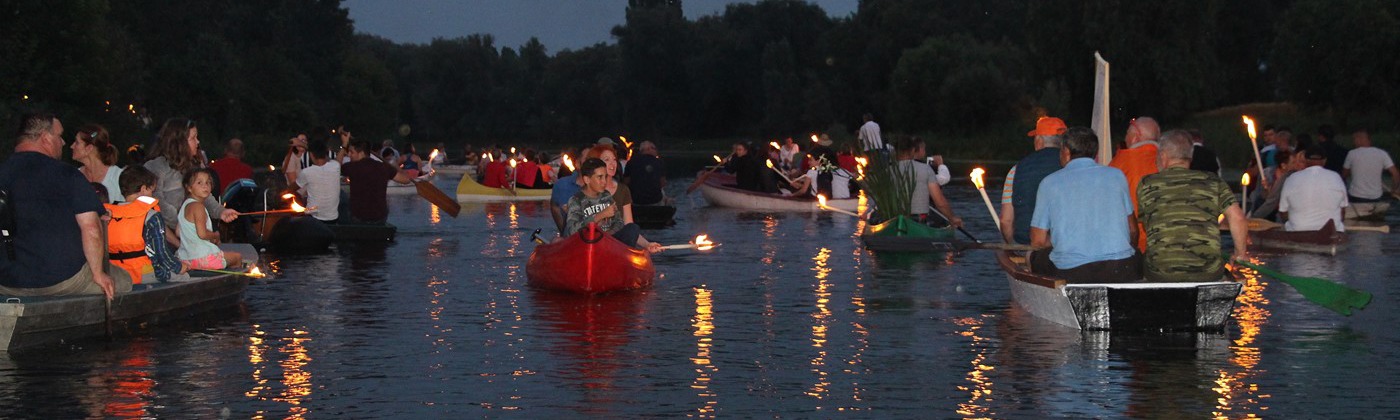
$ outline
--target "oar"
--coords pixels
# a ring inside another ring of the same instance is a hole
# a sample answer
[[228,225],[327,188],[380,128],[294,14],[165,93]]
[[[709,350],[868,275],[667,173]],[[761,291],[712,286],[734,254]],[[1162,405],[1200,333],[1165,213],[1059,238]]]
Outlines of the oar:
[[[686,194],[690,194],[702,184],[703,184],[710,174],[723,165],[716,165],[704,173],[697,177],[697,178],[686,190]],[[725,160],[726,160],[732,157],[734,153],[730,153],[725,159],[721,160],[721,164]]]
[[[977,239],[968,232],[962,227],[955,228],[960,232],[966,236],[975,243],[983,243]],[[942,218],[951,225],[951,220],[940,212],[934,207],[930,205],[930,211]]]
[[448,196],[430,182],[422,180],[414,181],[418,195],[440,208],[444,210],[453,217],[457,217],[461,209],[460,205],[454,198]]
[[1372,299],[1372,295],[1368,292],[1351,288],[1332,281],[1320,278],[1292,276],[1262,266],[1235,259],[1234,263],[1244,266],[1266,276],[1276,279],[1293,287],[1297,292],[1310,301],[1345,316],[1350,316],[1354,309],[1364,309]]
[[[1285,225],[1264,219],[1256,218],[1252,218],[1248,220],[1249,229],[1252,231],[1263,231],[1282,227]],[[1390,225],[1372,226],[1351,224],[1346,226],[1346,229],[1352,231],[1365,231],[1385,233],[1390,233]]]

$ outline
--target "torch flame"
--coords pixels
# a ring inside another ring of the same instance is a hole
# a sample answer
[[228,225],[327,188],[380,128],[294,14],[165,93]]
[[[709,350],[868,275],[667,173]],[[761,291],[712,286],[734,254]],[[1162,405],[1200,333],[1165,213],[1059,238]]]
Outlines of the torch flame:
[[564,155],[562,159],[563,164],[572,172],[575,171],[575,167],[571,159],[568,155]]
[[290,193],[286,193],[281,196],[281,198],[286,199],[292,199],[295,197],[294,194]]
[[275,171],[275,167],[272,165],[268,165],[269,171]]
[[827,200],[825,196],[824,195],[818,194],[817,196],[820,208],[821,207],[827,207]]
[[629,149],[632,147],[632,143],[627,140],[625,136],[620,136],[619,134],[619,138],[621,142],[625,148]]
[[816,134],[812,134],[810,137],[812,141],[813,142],[815,143],[819,141],[818,135]]
[[868,165],[868,159],[864,157],[856,157],[855,159],[857,163],[861,166],[865,166]]
[[722,159],[716,155],[712,155],[714,159],[717,163],[722,163]]
[[516,154],[516,149],[515,147],[511,147],[510,149],[510,153],[513,155]]
[[440,153],[439,152],[437,149],[433,149],[430,155],[430,159],[428,160],[435,160],[436,156]]
[[970,174],[971,179],[974,184],[976,188],[981,189],[985,186],[983,178],[985,171],[983,168],[978,167],[973,169]]
[[1256,139],[1256,132],[1254,120],[1253,120],[1246,115],[1242,115],[1242,121],[1246,126],[1248,134],[1251,140]]
[[715,244],[711,241],[709,241],[707,235],[703,234],[696,236],[694,243],[697,249],[702,251],[711,249],[715,247]]
[[774,168],[774,166],[771,160],[765,160],[766,166],[770,169]]
[[293,200],[291,204],[291,210],[292,210],[297,213],[302,213],[306,211],[307,209],[299,204],[293,198]]
[[262,278],[266,276],[265,274],[261,272],[257,266],[253,266],[251,270],[247,273],[248,277],[257,278]]
[[512,167],[510,168],[515,168],[517,164],[517,161],[513,158],[509,160],[509,165]]
[[775,141],[770,141],[770,146],[774,148],[775,149],[781,149],[781,146]]
[[1242,175],[1241,180],[1241,185],[1245,187],[1249,186],[1250,184],[1250,174],[1246,173]]

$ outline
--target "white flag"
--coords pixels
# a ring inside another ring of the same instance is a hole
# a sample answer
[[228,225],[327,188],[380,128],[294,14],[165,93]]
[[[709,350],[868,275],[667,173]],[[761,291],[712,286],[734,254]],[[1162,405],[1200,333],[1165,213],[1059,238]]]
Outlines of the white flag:
[[1099,150],[1097,159],[1100,164],[1108,165],[1113,157],[1113,149],[1112,134],[1110,124],[1109,79],[1109,63],[1103,59],[1099,53],[1094,52],[1096,78],[1095,83],[1094,102],[1091,125],[1091,129],[1095,132],[1099,140]]

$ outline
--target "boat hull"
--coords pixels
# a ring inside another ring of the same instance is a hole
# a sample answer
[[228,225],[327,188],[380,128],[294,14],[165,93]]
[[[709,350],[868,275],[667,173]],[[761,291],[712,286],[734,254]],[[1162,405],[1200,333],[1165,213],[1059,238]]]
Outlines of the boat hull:
[[1322,229],[1315,231],[1298,231],[1290,232],[1280,228],[1262,231],[1250,231],[1251,246],[1258,249],[1288,251],[1293,251],[1331,255],[1335,255],[1346,248],[1346,234],[1335,230],[1333,223],[1329,221]]
[[526,189],[518,188],[513,190],[501,188],[492,188],[484,186],[477,182],[470,176],[463,176],[456,191],[456,198],[458,202],[491,202],[514,201],[542,201],[550,199],[552,191],[548,189]]
[[875,251],[912,252],[943,252],[956,250],[958,245],[952,227],[934,228],[915,221],[905,216],[901,216],[878,224],[867,226],[862,233],[861,238],[866,248]]
[[585,294],[593,294],[649,287],[652,283],[656,273],[650,256],[644,251],[631,248],[609,235],[603,233],[591,225],[577,234],[562,238],[554,242],[537,246],[530,256],[526,269],[529,284],[539,288]]
[[[782,196],[739,189],[731,186],[735,182],[732,175],[714,173],[710,175],[700,187],[701,194],[710,204],[716,206],[751,210],[793,212],[805,212],[820,211],[817,200],[803,197]],[[859,198],[828,200],[827,206],[855,213],[859,205]]]
[[1229,318],[1236,298],[1242,289],[1241,283],[1227,281],[1192,283],[1130,283],[1068,284],[1063,280],[1030,273],[1022,267],[1010,262],[1007,252],[1001,250],[999,259],[1007,275],[1012,296],[1018,306],[1035,316],[1063,326],[1089,331],[1149,331],[1160,332],[1193,331],[1222,331]]

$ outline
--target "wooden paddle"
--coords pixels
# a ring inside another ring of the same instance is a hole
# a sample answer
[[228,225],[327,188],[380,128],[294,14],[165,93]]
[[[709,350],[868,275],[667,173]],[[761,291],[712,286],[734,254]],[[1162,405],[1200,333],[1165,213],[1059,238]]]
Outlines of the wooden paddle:
[[1034,247],[1028,244],[1002,243],[990,243],[974,242],[972,243],[961,243],[958,245],[959,249],[982,249],[993,250],[1016,251],[1038,251],[1044,249]]
[[722,166],[722,162],[727,160],[733,157],[733,152],[723,159],[721,163],[716,165],[699,176],[697,178],[686,190],[686,194],[690,194],[700,186],[707,179],[709,175]]
[[1262,266],[1234,259],[1234,263],[1251,269],[1263,275],[1271,277],[1291,286],[1302,296],[1311,301],[1345,316],[1350,316],[1354,309],[1364,309],[1372,299],[1372,295],[1368,292],[1351,288],[1329,280],[1311,277],[1303,277],[1288,275]]
[[425,180],[418,180],[414,182],[418,194],[425,199],[435,205],[444,210],[453,217],[457,217],[461,209],[460,204],[452,197],[448,196],[430,182]]
[[[1256,218],[1252,218],[1248,220],[1249,231],[1264,231],[1283,227],[1283,224],[1278,223],[1264,219]],[[1373,226],[1352,224],[1346,225],[1346,229],[1350,231],[1364,231],[1386,233],[1390,232],[1390,225]]]

